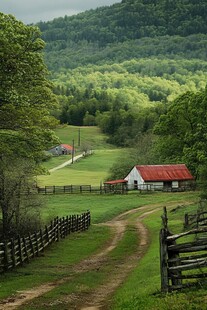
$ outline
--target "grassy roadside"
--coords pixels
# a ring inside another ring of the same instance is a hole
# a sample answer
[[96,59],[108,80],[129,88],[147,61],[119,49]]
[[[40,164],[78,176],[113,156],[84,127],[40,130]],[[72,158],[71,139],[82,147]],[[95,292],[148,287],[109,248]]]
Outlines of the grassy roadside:
[[73,194],[59,195],[54,195],[42,196],[43,202],[45,205],[45,207],[42,211],[43,217],[45,221],[49,220],[54,217],[59,216],[59,217],[69,215],[67,214],[81,213],[90,210],[92,215],[92,222],[96,224],[102,222],[109,220],[123,212],[145,205],[149,205],[160,204],[164,205],[169,202],[177,204],[182,204],[183,201],[198,201],[198,194],[194,192],[187,193],[158,193],[140,194],[134,191],[126,195],[105,195],[87,194],[77,195]]
[[[206,290],[207,285],[204,285],[197,290],[196,288],[186,289],[179,292],[175,292],[166,294],[160,294],[160,280],[159,257],[159,232],[161,225],[160,217],[163,211],[159,211],[147,217],[144,221],[150,232],[150,238],[151,242],[149,250],[125,283],[115,294],[110,309],[117,310],[127,309],[144,310],[152,309],[153,310],[164,310],[168,309],[177,310],[191,310],[198,309],[203,310],[207,308]],[[170,230],[174,233],[182,231],[183,227],[184,212],[192,212],[194,206],[189,206],[170,212],[168,210],[169,224]]]

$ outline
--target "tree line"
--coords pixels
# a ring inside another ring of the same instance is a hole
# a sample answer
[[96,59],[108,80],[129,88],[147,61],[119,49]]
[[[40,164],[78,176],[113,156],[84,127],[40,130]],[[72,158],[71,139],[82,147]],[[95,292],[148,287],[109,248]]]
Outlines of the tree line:
[[110,135],[109,141],[113,142],[119,146],[126,146],[130,144],[137,126],[145,131],[152,126],[154,122],[150,116],[155,114],[154,111],[159,111],[164,109],[179,95],[187,91],[195,91],[204,89],[206,84],[207,62],[196,59],[187,60],[181,59],[177,60],[153,58],[135,59],[119,63],[84,66],[62,72],[53,73],[55,84],[54,91],[59,98],[60,106],[59,111],[55,110],[54,115],[63,123],[80,126],[85,125],[97,125],[106,133]]
[[205,0],[188,0],[184,1],[180,0],[130,0],[126,0],[108,7],[107,6],[84,12],[77,15],[57,18],[52,21],[37,23],[43,34],[43,39],[47,42],[61,41],[64,47],[70,42],[77,42],[85,40],[88,42],[96,42],[101,46],[105,46],[109,43],[118,42],[123,42],[127,40],[148,37],[163,36],[167,35],[171,36],[176,35],[184,37],[194,34],[206,34],[207,30],[207,20],[206,13],[207,5]]
[[200,0],[197,1],[189,0],[184,1],[180,0],[171,1],[167,0],[152,1],[138,0],[129,0],[107,7],[103,7],[72,16],[66,16],[63,18],[57,18],[52,21],[38,23],[38,27],[42,30],[42,39],[47,43],[45,49],[45,60],[48,67],[51,71],[61,71],[65,68],[75,68],[81,65],[119,62],[136,58],[166,56],[173,58],[179,57],[188,59],[195,58],[206,60],[206,54],[207,40],[206,29],[207,25],[205,12],[207,8],[206,0]]

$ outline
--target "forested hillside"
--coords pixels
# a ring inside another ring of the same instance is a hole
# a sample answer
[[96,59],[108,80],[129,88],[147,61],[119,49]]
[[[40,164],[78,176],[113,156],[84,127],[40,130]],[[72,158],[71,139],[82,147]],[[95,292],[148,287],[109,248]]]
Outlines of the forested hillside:
[[169,103],[188,91],[196,92],[205,88],[207,76],[207,18],[205,13],[207,9],[207,2],[202,0],[124,0],[122,2],[82,13],[74,16],[59,18],[49,22],[42,22],[38,24],[42,32],[42,37],[46,41],[45,60],[51,72],[51,78],[55,83],[55,93],[59,96],[60,110],[52,112],[63,123],[68,123],[74,125],[97,125],[106,133],[110,135],[109,141],[122,146],[132,145],[139,135],[151,131],[161,114],[165,113]]
[[93,63],[121,61],[137,57],[145,57],[163,55],[173,57],[177,55],[188,58],[195,58],[206,59],[207,35],[207,18],[206,14],[207,8],[207,2],[204,0],[124,0],[120,3],[108,7],[104,7],[89,11],[70,17],[58,18],[50,22],[41,22],[38,25],[43,33],[43,38],[47,43],[46,51],[47,53],[46,59],[50,69],[69,68],[73,68],[84,64]]

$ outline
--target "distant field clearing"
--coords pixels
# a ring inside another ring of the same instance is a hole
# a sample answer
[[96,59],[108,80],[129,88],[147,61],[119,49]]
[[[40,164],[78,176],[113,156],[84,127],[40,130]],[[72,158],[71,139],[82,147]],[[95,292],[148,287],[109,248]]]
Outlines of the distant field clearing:
[[[91,185],[96,186],[100,185],[100,183],[104,181],[108,175],[110,168],[116,160],[120,157],[121,153],[126,151],[123,149],[106,149],[94,151],[94,154],[87,157],[78,161],[78,162],[60,169],[53,172],[48,175],[44,175],[38,176],[37,183],[38,181],[38,186],[63,185]],[[65,157],[65,161],[69,160]]]

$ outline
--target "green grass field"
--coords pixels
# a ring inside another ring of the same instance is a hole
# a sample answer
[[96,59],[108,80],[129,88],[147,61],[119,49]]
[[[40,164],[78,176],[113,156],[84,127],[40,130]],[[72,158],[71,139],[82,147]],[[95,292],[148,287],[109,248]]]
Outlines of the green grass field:
[[[62,144],[63,143],[64,143],[72,145],[74,139],[74,144],[76,149],[81,149],[81,145],[87,144],[89,145],[91,149],[104,149],[113,148],[113,147],[106,143],[107,136],[101,133],[100,129],[98,127],[92,126],[85,126],[81,127],[75,126],[69,126],[66,125],[58,127],[55,131],[56,135],[60,138]],[[80,142],[80,147],[79,144],[79,140]]]
[[[39,186],[62,185],[88,185],[99,186],[107,177],[109,173],[109,170],[113,164],[120,156],[120,152],[124,152],[126,150],[114,149],[107,149],[103,150],[95,150],[93,154],[86,157],[73,164],[60,169],[45,175],[38,176],[37,180]],[[53,162],[52,163],[53,167],[57,166],[65,161],[70,160],[69,156],[61,156],[63,159],[59,160],[60,155],[57,159],[52,157]],[[48,167],[52,169],[52,166]]]
[[[93,154],[86,157],[76,162],[72,165],[60,169],[45,175],[38,176],[37,181],[39,186],[62,185],[88,185],[99,186],[108,176],[109,170],[115,161],[120,158],[123,153],[127,151],[126,149],[116,148],[106,143],[106,136],[102,134],[97,127],[81,127],[80,131],[81,133],[81,144],[87,141],[88,145],[92,145]],[[70,143],[70,139],[72,139],[77,136],[79,131],[79,127],[71,126],[64,126],[57,129],[56,133],[60,138],[62,142],[66,143]],[[44,162],[44,166],[47,170],[55,167],[71,159],[71,155],[63,156],[52,157],[48,162]],[[79,149],[82,147],[80,145]]]

